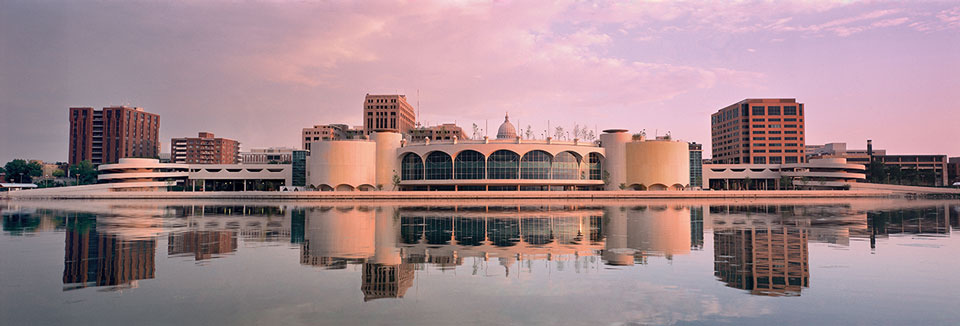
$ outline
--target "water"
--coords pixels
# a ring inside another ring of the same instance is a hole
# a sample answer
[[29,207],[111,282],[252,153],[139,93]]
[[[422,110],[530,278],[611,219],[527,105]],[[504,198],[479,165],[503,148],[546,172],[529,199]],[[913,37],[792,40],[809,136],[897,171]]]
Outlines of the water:
[[4,230],[0,236],[0,324],[157,325],[277,324],[464,325],[554,324],[793,325],[957,325],[960,321],[960,284],[955,277],[960,246],[955,230],[960,224],[960,201],[857,200],[701,201],[466,202],[386,203],[63,201],[1,203]]

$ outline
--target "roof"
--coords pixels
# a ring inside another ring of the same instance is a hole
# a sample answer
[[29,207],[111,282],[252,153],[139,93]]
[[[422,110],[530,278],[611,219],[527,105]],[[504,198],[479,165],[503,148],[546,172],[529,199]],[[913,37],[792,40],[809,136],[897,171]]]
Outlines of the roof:
[[0,183],[0,188],[35,188],[39,187],[35,184],[29,183]]

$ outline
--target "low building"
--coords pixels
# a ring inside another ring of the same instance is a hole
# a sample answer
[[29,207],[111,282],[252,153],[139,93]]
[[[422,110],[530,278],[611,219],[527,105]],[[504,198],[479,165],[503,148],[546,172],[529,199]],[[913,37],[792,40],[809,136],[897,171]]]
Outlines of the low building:
[[0,192],[11,191],[17,191],[27,189],[33,189],[39,187],[35,184],[29,183],[0,183]]
[[[886,150],[873,148],[872,140],[867,140],[867,149],[848,149],[846,143],[830,143],[823,145],[811,145],[807,147],[808,159],[823,158],[845,158],[848,163],[869,166],[874,160],[881,163],[887,167],[895,166],[903,170],[917,170],[916,175],[905,176],[912,179],[908,183],[921,186],[942,186],[949,185],[948,163],[946,155],[928,154],[911,155],[893,154],[887,154]],[[876,181],[879,177],[868,176],[874,182],[889,182],[887,181]],[[901,180],[889,183],[906,183]]]
[[239,162],[240,143],[235,140],[224,138],[217,138],[213,133],[205,132],[199,132],[197,137],[193,137],[175,138],[171,139],[171,163],[201,164],[235,164]]
[[948,159],[948,184],[954,184],[960,182],[960,157],[952,157]]
[[125,158],[118,163],[99,166],[98,180],[101,184],[95,185],[110,191],[166,191],[174,189],[184,191],[274,191],[292,188],[293,168],[288,164],[199,164],[161,163],[156,159],[147,159]]
[[293,153],[297,149],[285,147],[272,147],[268,148],[263,148],[253,149],[244,152],[240,152],[240,163],[249,164],[290,164],[293,159]]
[[865,181],[865,166],[858,164],[851,164],[842,158],[827,158],[825,159],[812,159],[804,163],[778,164],[712,164],[704,166],[702,187],[706,189],[721,190],[770,190],[791,188],[816,189],[842,189],[851,183]]
[[428,138],[435,141],[449,141],[455,138],[462,140],[469,139],[469,138],[464,132],[462,128],[452,123],[447,123],[439,125],[426,127],[420,126],[411,130],[409,139],[413,142],[420,142]]
[[323,141],[344,140],[365,138],[364,126],[351,127],[345,124],[329,124],[327,125],[315,125],[311,127],[302,129],[301,137],[302,145],[301,149],[306,150],[310,150],[310,142]]

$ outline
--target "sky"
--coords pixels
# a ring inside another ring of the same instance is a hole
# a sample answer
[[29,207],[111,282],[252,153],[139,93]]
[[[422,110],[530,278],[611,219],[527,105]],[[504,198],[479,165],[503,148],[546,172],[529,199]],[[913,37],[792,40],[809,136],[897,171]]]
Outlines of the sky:
[[960,2],[808,1],[426,1],[412,1],[249,1],[122,2],[102,1],[0,1],[0,163],[16,158],[62,161],[67,160],[68,107],[130,105],[161,115],[161,151],[169,152],[169,138],[192,136],[203,130],[240,141],[244,149],[277,146],[300,147],[300,129],[316,124],[343,123],[360,126],[364,94],[402,93],[420,109],[420,121],[430,125],[456,121],[470,135],[474,123],[493,137],[506,112],[519,129],[545,130],[550,127],[584,125],[595,130],[621,128],[704,143],[705,158],[710,156],[710,113],[746,98],[786,97],[806,104],[806,143],[848,142],[848,148],[864,148],[867,139],[890,154],[960,154]]

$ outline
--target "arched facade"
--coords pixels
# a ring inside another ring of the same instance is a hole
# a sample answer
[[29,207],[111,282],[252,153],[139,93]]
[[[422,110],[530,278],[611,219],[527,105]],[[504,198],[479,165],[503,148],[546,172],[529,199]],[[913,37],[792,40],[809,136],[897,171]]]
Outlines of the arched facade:
[[499,190],[600,190],[603,184],[602,171],[605,150],[593,143],[551,142],[514,140],[497,140],[407,144],[398,150],[397,157],[401,167],[401,190],[449,190],[472,191]]

